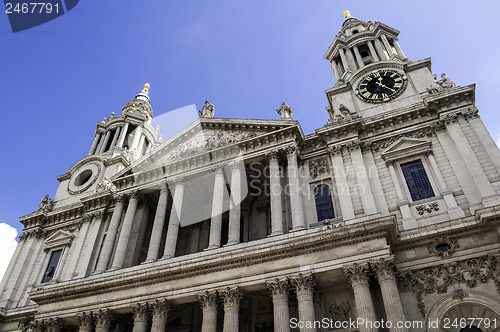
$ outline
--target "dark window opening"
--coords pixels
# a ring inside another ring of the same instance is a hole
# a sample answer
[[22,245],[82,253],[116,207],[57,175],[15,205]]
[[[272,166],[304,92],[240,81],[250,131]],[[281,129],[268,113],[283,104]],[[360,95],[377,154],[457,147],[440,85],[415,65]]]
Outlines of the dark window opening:
[[93,173],[92,170],[88,169],[80,173],[76,178],[74,182],[75,186],[81,186],[88,182],[91,177]]
[[439,244],[435,247],[438,252],[446,252],[450,250],[451,248],[451,246],[447,243],[442,243],[440,244]]
[[129,125],[129,126],[126,133],[125,138],[123,145],[123,148],[126,148],[125,147],[130,149],[131,144],[133,139],[134,133],[135,128],[136,130],[136,126],[132,125]]
[[108,151],[111,147],[112,142],[115,134],[116,133],[116,129],[112,130],[109,137],[106,145],[103,151],[104,152]]
[[353,30],[352,33],[353,35],[359,33],[359,31],[357,30]]
[[325,220],[334,218],[335,216],[330,188],[327,184],[323,184],[317,186],[314,191],[318,221],[319,222]]
[[373,62],[373,60],[368,47],[366,44],[364,44],[357,47],[364,64],[365,65],[369,64]]
[[53,279],[56,268],[62,252],[62,250],[58,250],[52,252],[47,269],[43,276],[42,283],[45,283],[50,281]]
[[411,196],[413,201],[416,201],[435,196],[435,195],[422,163],[420,160],[407,163],[401,165],[402,170]]

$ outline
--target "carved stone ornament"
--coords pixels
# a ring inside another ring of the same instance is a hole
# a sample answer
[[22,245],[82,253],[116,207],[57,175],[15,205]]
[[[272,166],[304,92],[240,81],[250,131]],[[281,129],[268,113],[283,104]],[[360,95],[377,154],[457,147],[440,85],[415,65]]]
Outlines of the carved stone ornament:
[[419,215],[424,215],[425,213],[429,213],[429,214],[436,211],[439,211],[439,206],[437,202],[432,202],[432,203],[420,205],[421,206],[416,206],[416,209]]
[[[435,83],[428,87],[427,86],[427,91],[430,95],[431,94],[437,93],[442,91],[445,89],[456,87],[456,84],[444,73],[441,74],[441,79],[436,81]],[[435,80],[437,79],[437,75],[433,76]]]
[[407,133],[400,135],[392,136],[391,138],[384,140],[373,142],[371,147],[374,152],[379,150],[384,149],[390,146],[394,143],[401,138],[419,138],[430,137],[434,136],[436,132],[441,131],[445,129],[445,121],[441,120],[431,124],[427,127],[411,133]]
[[102,310],[101,309],[96,312],[93,313],[94,319],[95,317],[95,322],[96,328],[109,328],[113,317],[111,312],[108,309]]
[[369,263],[373,269],[376,273],[379,280],[379,281],[390,280],[395,280],[395,264],[393,259],[388,259],[382,258],[377,261],[373,261]]
[[316,287],[317,285],[312,274],[311,273],[303,275],[304,274],[299,273],[299,275],[295,277],[291,277],[290,280],[291,286],[292,284],[298,295],[301,293],[312,293]]
[[348,321],[353,318],[352,317],[352,306],[350,302],[349,301],[345,301],[341,303],[337,303],[335,300],[329,307],[329,311],[334,322],[341,322]]
[[200,112],[198,110],[200,118],[213,118],[214,116],[214,105],[210,103],[207,101],[205,101],[205,104]]
[[46,328],[46,332],[55,332],[64,331],[66,325],[65,321],[59,318],[50,318],[45,324]]
[[217,305],[217,292],[215,291],[206,291],[203,293],[201,293],[197,295],[200,305],[202,309],[206,307],[211,308],[215,308]]
[[329,165],[327,160],[325,159],[321,159],[319,160],[314,160],[309,162],[309,170],[310,176],[313,180],[314,179],[321,176],[330,174],[329,173]]
[[454,290],[454,293],[452,298],[455,299],[463,300],[465,297],[469,297],[468,296],[463,289],[458,289]]
[[279,150],[275,149],[267,151],[266,151],[265,155],[268,160],[277,159],[279,158]]
[[134,97],[134,99],[128,102],[122,109],[122,114],[125,113],[137,113],[152,117],[153,115],[153,111],[151,105],[147,102],[141,99],[135,99]]
[[47,193],[42,199],[39,205],[39,207],[38,211],[41,211],[47,213],[52,211],[54,206],[54,202],[53,201],[49,196]]
[[281,279],[277,278],[273,281],[269,281],[265,283],[272,297],[273,296],[282,295],[288,297],[289,280],[287,278],[283,278]]
[[367,275],[369,270],[369,266],[368,263],[359,264],[357,263],[351,264],[353,265],[343,267],[342,271],[346,275],[348,279],[352,286],[353,285],[363,283],[368,283],[368,279]]
[[458,241],[455,239],[450,238],[447,236],[438,236],[433,239],[432,242],[428,244],[428,252],[437,256],[446,257],[450,256],[459,248]]
[[426,317],[426,309],[423,300],[424,296],[436,293],[441,294],[447,293],[450,286],[463,284],[470,288],[474,288],[479,284],[483,284],[492,281],[496,286],[498,295],[500,292],[500,255],[488,255],[486,256],[472,258],[448,264],[444,264],[411,271],[400,275],[400,283],[404,286],[410,286],[414,291],[416,295],[419,309],[422,317]]
[[137,303],[131,307],[132,312],[134,317],[134,321],[137,322],[139,321],[142,322],[148,321],[150,310],[149,305],[146,303]]
[[168,313],[172,307],[171,303],[167,300],[156,300],[151,306],[151,307],[153,318],[167,317]]
[[239,303],[242,298],[242,293],[239,287],[227,287],[226,289],[220,290],[218,292],[222,299],[224,304],[224,307],[238,307]]
[[464,117],[466,120],[470,120],[475,118],[479,118],[478,109],[476,108],[472,109],[471,109],[462,113]]
[[245,131],[232,131],[210,130],[205,130],[195,135],[189,140],[168,151],[162,161],[166,163],[173,161],[189,157],[218,148],[249,139],[257,136],[257,132]]
[[83,312],[77,315],[78,321],[80,328],[84,327],[90,329],[91,329],[93,325],[93,321],[92,314],[89,312]]
[[342,147],[341,145],[338,145],[334,146],[329,146],[327,149],[327,150],[330,154],[334,156],[337,155],[342,154]]
[[104,179],[98,183],[97,184],[95,191],[95,193],[104,192],[108,191],[112,193],[113,194],[117,192],[117,190],[116,186],[112,183],[108,177],[104,177]]
[[276,109],[277,113],[281,116],[281,120],[293,120],[293,115],[292,108],[284,102],[283,101],[280,107],[281,108]]

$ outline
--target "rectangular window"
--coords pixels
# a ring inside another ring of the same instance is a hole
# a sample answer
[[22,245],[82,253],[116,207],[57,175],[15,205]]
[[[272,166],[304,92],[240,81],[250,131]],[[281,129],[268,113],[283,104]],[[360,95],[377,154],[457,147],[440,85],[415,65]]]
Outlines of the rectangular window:
[[57,250],[52,252],[47,269],[43,276],[42,283],[45,283],[50,281],[53,279],[56,268],[62,252],[62,250]]
[[432,187],[428,178],[421,160],[418,160],[400,165],[413,201],[416,201],[435,196]]

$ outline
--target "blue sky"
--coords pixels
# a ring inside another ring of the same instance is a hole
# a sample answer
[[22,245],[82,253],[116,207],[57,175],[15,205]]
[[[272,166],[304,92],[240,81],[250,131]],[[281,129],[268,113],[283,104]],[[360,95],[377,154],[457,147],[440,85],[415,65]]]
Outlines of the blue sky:
[[353,16],[363,20],[380,21],[401,31],[399,42],[408,58],[415,60],[431,57],[435,74],[447,73],[459,86],[477,83],[476,101],[483,119],[496,141],[500,133],[500,117],[495,100],[498,94],[500,71],[497,58],[500,48],[496,37],[500,29],[496,23],[500,5],[498,1],[419,1],[410,3],[405,1],[301,1],[289,0],[259,1],[166,1],[162,0],[134,1],[81,1],[73,10],[55,20],[35,28],[12,34],[6,14],[0,15],[1,63],[0,89],[2,98],[2,125],[3,141],[0,168],[0,221],[12,225],[20,232],[22,226],[16,219],[35,210],[44,194],[54,195],[58,185],[57,176],[63,174],[87,153],[92,143],[95,123],[113,112],[120,114],[121,108],[139,92],[146,81],[151,84],[150,98],[155,115],[195,103],[199,110],[206,99],[215,105],[216,117],[237,118],[278,119],[275,109],[285,100],[291,106],[306,135],[324,125],[328,118],[324,91],[336,84],[329,63],[322,57],[343,23],[342,10],[349,9]]

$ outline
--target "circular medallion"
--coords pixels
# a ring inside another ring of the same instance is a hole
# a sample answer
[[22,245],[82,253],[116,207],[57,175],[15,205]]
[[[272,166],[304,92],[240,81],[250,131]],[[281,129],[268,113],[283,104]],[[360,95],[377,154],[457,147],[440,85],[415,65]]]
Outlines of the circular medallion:
[[380,103],[389,101],[395,98],[405,90],[407,83],[406,75],[401,74],[394,70],[384,69],[369,74],[362,78],[355,92],[358,97],[367,102]]
[[73,195],[78,194],[86,190],[95,183],[99,176],[101,169],[101,165],[95,163],[91,163],[83,166],[74,173],[72,175],[70,180],[68,184],[68,192]]

